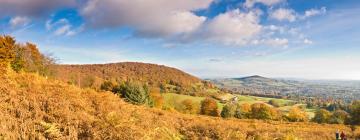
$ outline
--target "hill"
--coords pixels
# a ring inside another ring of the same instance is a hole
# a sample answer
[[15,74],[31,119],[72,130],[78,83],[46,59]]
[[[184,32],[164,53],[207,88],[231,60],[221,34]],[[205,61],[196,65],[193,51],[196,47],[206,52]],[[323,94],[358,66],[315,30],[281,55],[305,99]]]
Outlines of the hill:
[[187,115],[174,112],[170,112],[141,106],[132,105],[125,102],[120,98],[112,93],[108,92],[97,92],[91,89],[83,89],[55,80],[47,79],[36,74],[20,73],[18,74],[11,71],[0,77],[0,90],[1,94],[0,99],[0,121],[2,125],[0,128],[0,139],[246,139],[263,138],[272,139],[276,138],[283,139],[332,139],[335,131],[338,129],[345,131],[350,139],[360,134],[360,132],[356,131],[352,132],[350,128],[343,125],[338,125],[307,123],[295,123],[271,121],[251,120],[225,119],[212,117]]
[[161,65],[143,63],[133,62],[126,62],[122,63],[103,64],[81,65],[54,65],[55,73],[55,78],[63,81],[69,83],[83,87],[92,87],[98,89],[104,81],[112,81],[116,83],[120,82],[129,81],[133,81],[140,82],[147,85],[155,87],[162,87],[173,88],[179,92],[181,88],[182,89],[189,90],[196,86],[200,86],[204,85],[201,79],[177,69]]
[[301,96],[316,97],[322,99],[340,99],[349,102],[360,99],[360,85],[358,81],[321,81],[301,80],[297,80],[277,79],[269,78],[258,76],[249,76],[251,77],[235,78],[219,79],[215,79],[209,80],[219,87],[234,91],[234,92],[256,94],[264,94],[280,96]]

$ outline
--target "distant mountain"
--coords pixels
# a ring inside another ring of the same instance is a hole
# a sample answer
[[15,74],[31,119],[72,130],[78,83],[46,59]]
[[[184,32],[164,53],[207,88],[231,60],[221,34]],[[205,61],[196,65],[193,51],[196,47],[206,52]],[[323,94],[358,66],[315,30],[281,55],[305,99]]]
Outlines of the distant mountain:
[[151,85],[158,86],[163,83],[168,84],[179,86],[190,86],[197,83],[199,83],[203,80],[177,69],[161,65],[133,62],[125,62],[121,63],[102,64],[80,65],[55,65],[55,76],[56,78],[69,83],[79,84],[79,83],[83,86],[88,86],[89,82],[93,82],[89,84],[98,84],[106,80],[119,81],[126,81],[130,80],[145,83]]
[[309,81],[303,80],[299,81],[295,80],[277,79],[263,77],[258,75],[253,76],[238,78],[215,79],[209,80],[219,87],[227,89],[236,92],[240,93],[259,94],[267,94],[283,96],[306,96],[326,98],[338,98],[350,100],[355,99],[360,99],[360,83],[357,81]]

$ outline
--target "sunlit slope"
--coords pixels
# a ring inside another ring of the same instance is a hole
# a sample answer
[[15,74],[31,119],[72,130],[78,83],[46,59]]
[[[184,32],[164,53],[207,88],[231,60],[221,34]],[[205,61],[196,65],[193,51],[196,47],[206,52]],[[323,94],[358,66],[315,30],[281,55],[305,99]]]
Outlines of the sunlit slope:
[[295,123],[253,120],[242,120],[234,119],[226,120],[219,118],[200,116],[187,115],[144,107],[131,105],[123,101],[114,94],[107,92],[98,92],[88,89],[80,89],[59,81],[51,80],[32,74],[18,74],[11,72],[6,77],[2,76],[0,80],[0,138],[11,139],[30,139],[34,138],[65,139],[172,139],[194,139],[199,138],[203,139],[207,138],[214,139],[242,139],[259,137],[266,138],[293,138],[295,137],[303,139],[332,139],[336,129],[344,130],[350,137],[352,136],[351,129],[343,125],[335,125],[308,123]]

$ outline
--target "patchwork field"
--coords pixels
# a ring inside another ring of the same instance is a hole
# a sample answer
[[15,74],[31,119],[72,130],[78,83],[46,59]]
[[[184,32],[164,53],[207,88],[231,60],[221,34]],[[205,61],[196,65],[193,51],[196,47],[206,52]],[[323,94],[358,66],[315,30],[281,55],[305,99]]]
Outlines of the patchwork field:
[[[260,103],[264,103],[270,105],[268,101],[273,100],[279,104],[280,106],[276,108],[286,114],[291,108],[296,106],[304,108],[304,111],[308,114],[309,118],[313,118],[315,114],[316,109],[312,108],[306,108],[306,104],[295,104],[295,101],[291,100],[283,99],[268,98],[264,97],[260,97],[244,95],[240,95],[224,94],[224,95],[220,97],[225,100],[229,100],[235,97],[238,97],[238,103],[241,104],[247,103],[249,104]],[[180,104],[183,100],[189,99],[193,101],[193,103],[194,103],[200,106],[201,101],[205,99],[205,97],[199,97],[186,95],[182,95],[174,93],[164,93],[163,96],[165,101],[165,105],[166,107],[175,108],[176,104]],[[226,103],[221,103],[221,101],[217,100],[218,106],[221,112],[222,108]]]

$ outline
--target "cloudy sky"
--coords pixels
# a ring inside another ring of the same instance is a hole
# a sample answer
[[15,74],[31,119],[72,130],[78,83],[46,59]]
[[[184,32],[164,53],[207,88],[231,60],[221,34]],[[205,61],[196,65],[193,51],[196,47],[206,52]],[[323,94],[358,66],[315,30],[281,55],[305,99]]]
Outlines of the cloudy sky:
[[360,0],[354,0],[0,0],[0,34],[10,34],[21,42],[29,41],[37,44],[42,52],[52,54],[59,59],[59,63],[72,64],[106,63],[115,62],[134,61],[161,64],[178,68],[202,78],[229,77],[238,77],[252,75],[261,75],[269,77],[299,78],[310,79],[351,79],[360,80]]

